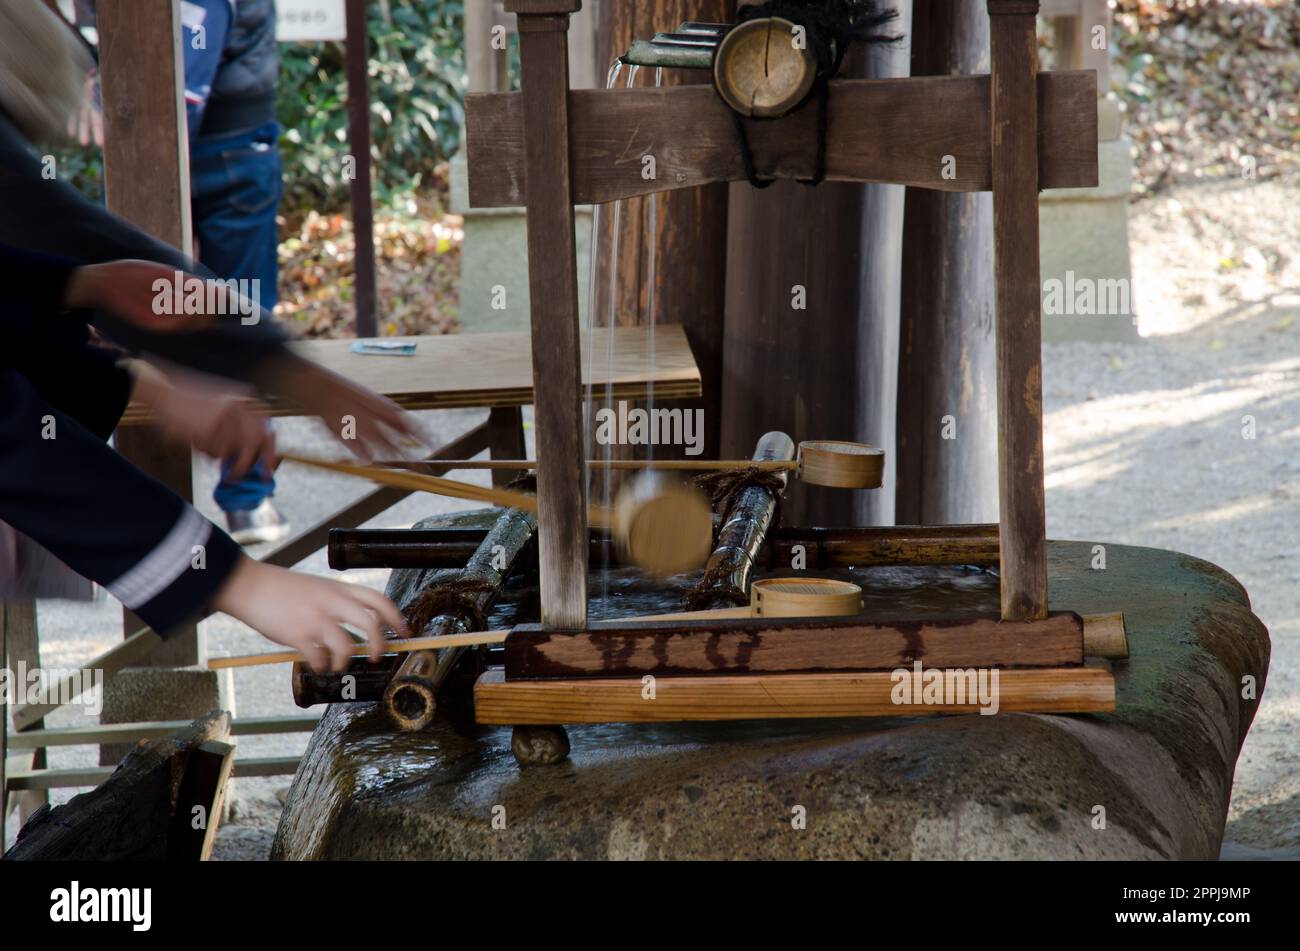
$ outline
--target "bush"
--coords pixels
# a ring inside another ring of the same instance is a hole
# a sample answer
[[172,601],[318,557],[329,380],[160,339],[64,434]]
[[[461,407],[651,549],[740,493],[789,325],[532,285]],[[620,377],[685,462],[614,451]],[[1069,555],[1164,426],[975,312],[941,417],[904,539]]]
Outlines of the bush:
[[[462,121],[465,67],[463,49],[463,0],[384,0],[371,4],[369,65],[376,200],[385,205],[419,187],[438,188],[445,184],[433,172],[457,149]],[[332,212],[347,208],[348,194],[342,159],[348,152],[344,45],[340,43],[281,44],[278,117],[286,132],[281,140],[285,191],[281,212],[297,217],[309,210]],[[95,201],[102,193],[102,159],[98,148],[73,146],[54,150],[61,176]]]
[[[381,204],[434,180],[434,169],[457,149],[463,116],[464,68],[463,39],[463,0],[391,0],[370,5],[370,84],[373,144],[372,155],[376,163],[376,197]],[[342,43],[282,45],[278,116],[286,131],[281,143],[285,168],[285,198],[281,209],[288,213],[310,209],[332,211],[346,206],[348,196],[341,158],[347,153],[346,78]]]

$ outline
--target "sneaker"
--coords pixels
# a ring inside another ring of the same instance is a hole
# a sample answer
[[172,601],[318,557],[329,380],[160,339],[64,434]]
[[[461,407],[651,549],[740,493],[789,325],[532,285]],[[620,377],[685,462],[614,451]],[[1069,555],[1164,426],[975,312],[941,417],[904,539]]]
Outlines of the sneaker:
[[235,542],[245,546],[280,541],[290,534],[290,524],[279,514],[269,498],[264,500],[255,508],[250,510],[227,512],[226,516],[229,533]]

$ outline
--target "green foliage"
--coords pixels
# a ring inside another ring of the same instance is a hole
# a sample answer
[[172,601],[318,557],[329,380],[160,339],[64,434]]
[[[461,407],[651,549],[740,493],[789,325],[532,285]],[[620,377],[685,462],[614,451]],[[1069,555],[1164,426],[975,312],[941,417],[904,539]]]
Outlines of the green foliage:
[[[463,40],[463,0],[387,0],[370,4],[370,52],[369,63],[373,157],[376,164],[376,198],[383,204],[432,181],[434,169],[457,149],[463,116],[464,69]],[[347,191],[342,159],[348,152],[344,49],[340,43],[282,45],[278,114],[286,133],[281,142],[285,171],[285,197],[282,210],[338,210],[347,204]]]
[[[462,122],[465,69],[463,47],[463,0],[377,0],[370,5],[370,45],[369,66],[376,201],[388,205],[415,190],[435,187],[434,169],[457,150]],[[348,186],[343,177],[343,156],[348,154],[344,47],[342,43],[281,44],[278,117],[286,132],[281,140],[285,190],[281,211],[290,214],[316,210],[325,213],[347,208]],[[57,159],[60,176],[97,202],[102,194],[102,156],[98,147],[72,145],[51,150]]]
[[55,157],[59,178],[69,183],[89,199],[98,203],[102,198],[103,190],[103,163],[101,150],[96,146],[84,146],[73,144],[51,148],[47,151]]

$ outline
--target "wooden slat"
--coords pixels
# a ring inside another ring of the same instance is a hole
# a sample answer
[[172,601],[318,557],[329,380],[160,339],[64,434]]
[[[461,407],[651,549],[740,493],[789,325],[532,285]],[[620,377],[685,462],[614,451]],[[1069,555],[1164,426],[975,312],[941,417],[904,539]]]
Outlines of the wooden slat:
[[[415,343],[418,351],[411,357],[369,356],[353,353],[351,340],[304,341],[292,345],[299,354],[391,399],[406,409],[441,409],[529,405],[535,402],[529,333],[503,332],[393,338],[383,339]],[[687,399],[701,396],[701,377],[682,327],[674,323],[657,326],[652,350],[644,328],[616,328],[612,333],[613,364],[599,360],[582,381],[599,389],[612,385],[614,399],[642,399],[653,393],[656,399]],[[122,425],[137,425],[150,419],[145,408],[132,404],[124,415]],[[260,407],[272,415],[297,415],[300,409],[276,402]]]
[[1042,419],[1042,374],[1038,170],[1036,155],[1044,140],[1037,133],[1036,85],[1037,61],[1035,3],[1022,0],[990,0],[992,73],[994,254],[995,259],[998,440],[1000,515],[1000,570],[1002,617],[1010,621],[1045,617],[1048,605]]
[[[987,191],[993,187],[989,75],[841,81],[831,83],[827,176],[829,180],[893,183],[950,191]],[[745,179],[732,115],[710,86],[619,90],[576,90],[570,93],[574,201],[596,203],[660,191]],[[1091,187],[1097,184],[1095,75],[1086,71],[1044,73],[1039,77],[1041,126],[1039,179],[1043,188]],[[518,92],[469,95],[466,100],[470,202],[475,208],[521,205],[527,198],[523,137],[523,100]],[[757,171],[764,175],[807,177],[813,163],[816,109],[803,109],[786,118],[749,123],[749,134]],[[642,179],[642,156],[657,157],[657,177]],[[955,158],[954,178],[943,177],[943,157]]]
[[[9,790],[43,790],[63,788],[98,786],[114,773],[115,766],[24,771],[10,775]],[[301,757],[266,757],[266,758],[235,759],[232,775],[236,777],[260,777],[292,775],[301,761]]]
[[[137,631],[112,648],[87,663],[78,671],[73,673],[52,692],[65,697],[70,696],[71,688],[63,685],[83,683],[83,671],[101,671],[105,685],[118,672],[128,666],[141,666],[164,641],[151,629],[146,628]],[[60,707],[62,703],[43,703],[15,706],[12,713],[15,730],[22,730],[37,723],[47,715]]]
[[[95,745],[114,743],[133,743],[142,740],[163,738],[187,727],[191,721],[183,720],[168,720],[35,730],[25,731],[16,743],[11,736],[10,749],[33,749],[60,746]],[[265,735],[313,731],[320,719],[317,715],[289,715],[272,717],[238,719],[231,722],[231,735]]]
[[665,675],[890,670],[921,660],[932,667],[1054,667],[1083,663],[1083,623],[1077,614],[1062,612],[1038,622],[1000,622],[996,618],[874,621],[853,617],[778,620],[761,618],[694,621],[614,621],[591,624],[586,632],[549,634],[535,625],[516,626],[505,642],[505,674],[508,680]]
[[[13,671],[22,663],[31,671],[40,667],[39,635],[36,602],[30,599],[4,601],[0,606],[8,639],[8,668]],[[48,801],[48,796],[40,791],[18,794],[18,802],[11,804],[6,797],[0,795],[0,806],[7,816],[14,805],[18,806],[19,822],[25,822],[28,817]],[[20,770],[46,768],[45,751],[33,748],[15,768]],[[27,727],[28,731],[40,728],[44,722],[38,721]],[[10,741],[10,749],[23,748],[22,744]],[[3,661],[4,653],[0,651],[0,666],[4,666]]]
[[[857,717],[977,713],[979,704],[927,705],[894,702],[895,678],[891,672],[655,677],[653,699],[646,699],[646,688],[639,678],[574,681],[506,681],[500,669],[484,673],[475,686],[476,720],[482,724],[505,725]],[[1103,665],[1060,668],[998,670],[998,712],[1078,713],[1111,712],[1115,709],[1113,675]]]

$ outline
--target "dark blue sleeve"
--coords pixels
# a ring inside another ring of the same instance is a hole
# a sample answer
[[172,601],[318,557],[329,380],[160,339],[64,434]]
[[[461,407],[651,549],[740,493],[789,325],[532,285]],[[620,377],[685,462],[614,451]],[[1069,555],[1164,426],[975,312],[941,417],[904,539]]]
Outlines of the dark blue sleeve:
[[21,250],[0,244],[0,299],[21,302],[52,313],[63,309],[63,300],[67,284],[78,263],[61,256]]
[[208,606],[240,560],[240,546],[169,489],[131,465],[103,441],[44,400],[27,379],[15,370],[0,369],[0,519],[32,538],[82,576],[100,583],[163,637]]
[[192,144],[199,132],[205,109],[215,81],[232,24],[231,0],[183,0],[182,5],[182,37],[186,108],[189,136]]
[[[215,276],[174,248],[146,234],[128,222],[82,196],[63,180],[44,178],[40,162],[15,126],[0,112],[0,243],[52,256],[74,255],[80,265],[125,259],[147,259],[206,278]],[[271,314],[259,311],[255,323],[225,319],[209,330],[190,333],[151,334],[105,312],[95,313],[92,323],[110,339],[133,351],[150,353],[179,364],[232,379],[259,382],[263,368],[290,355],[284,344],[287,335],[277,326]]]

